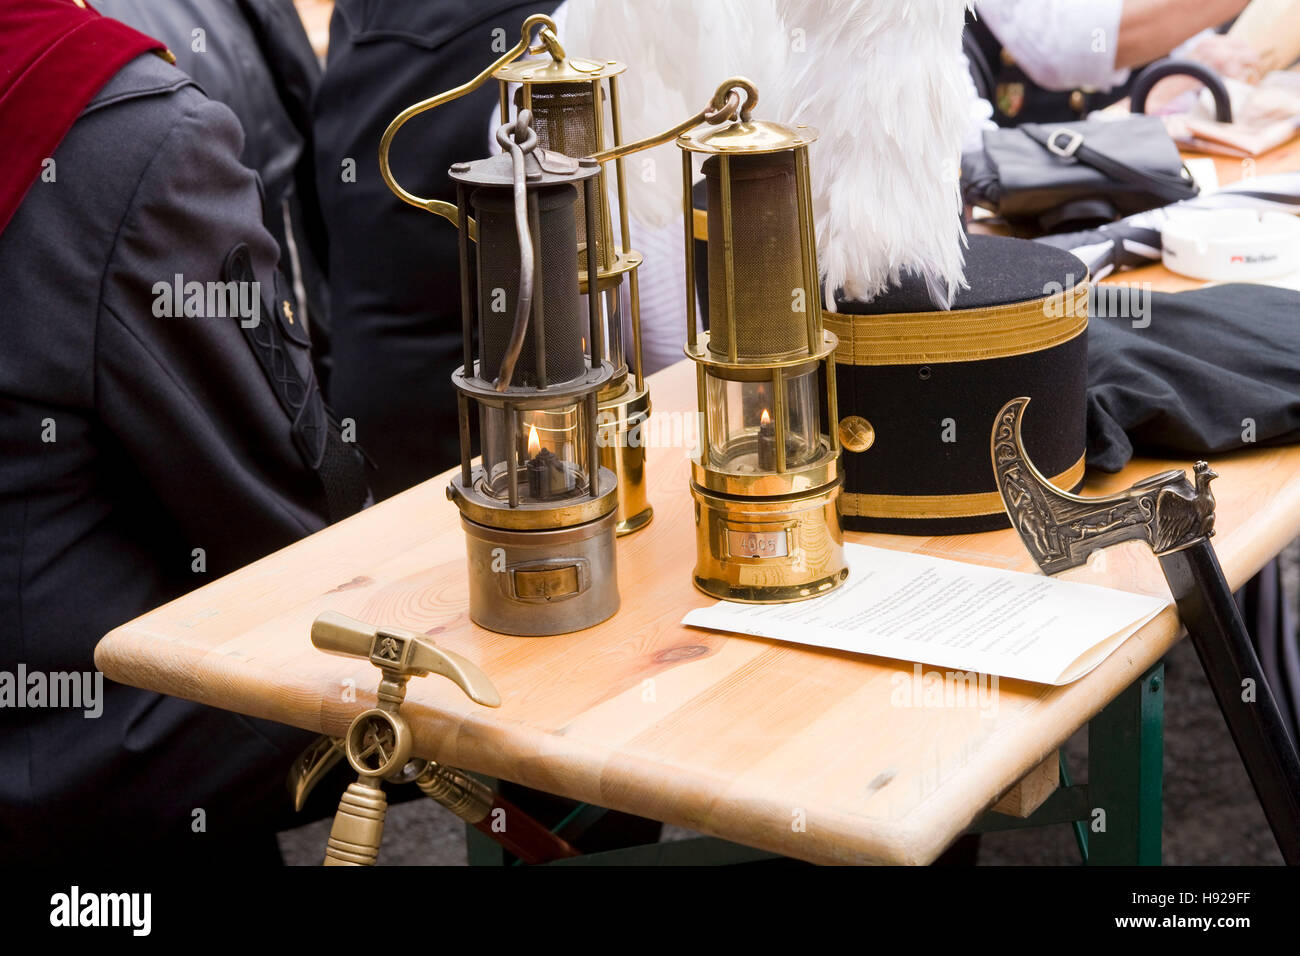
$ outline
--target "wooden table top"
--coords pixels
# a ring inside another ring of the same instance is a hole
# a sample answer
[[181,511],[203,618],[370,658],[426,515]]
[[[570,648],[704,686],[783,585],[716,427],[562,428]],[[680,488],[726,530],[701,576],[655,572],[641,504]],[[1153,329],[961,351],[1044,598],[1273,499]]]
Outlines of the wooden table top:
[[[903,708],[890,705],[896,673],[911,674],[911,664],[684,628],[678,623],[687,610],[710,602],[690,584],[695,542],[684,448],[650,448],[651,525],[618,542],[622,611],[601,626],[560,637],[524,638],[493,634],[468,622],[465,545],[456,507],[445,498],[446,477],[435,478],[117,628],[98,645],[95,661],[110,679],[338,736],[359,709],[372,705],[378,672],[368,663],[324,655],[309,644],[310,623],[329,608],[366,621],[412,628],[480,664],[504,698],[500,709],[478,707],[440,677],[411,680],[405,707],[420,755],[596,804],[640,814],[813,862],[929,862],[979,814],[1160,657],[1179,636],[1174,609],[1165,610],[1087,677],[1061,689],[1004,679],[991,716],[973,708]],[[1216,457],[1217,549],[1230,584],[1238,587],[1300,531],[1300,447]],[[848,540],[1026,571],[1035,570],[1015,533],[1009,531],[930,538],[849,533]],[[1167,593],[1156,559],[1142,545],[1129,542],[1066,574],[1073,579],[1155,594]],[[694,370],[683,361],[650,379],[657,412],[694,407]],[[1087,494],[1117,489],[1172,463],[1140,459],[1117,476],[1090,476]]]
[[[685,447],[649,448],[649,493],[656,513],[651,525],[617,543],[622,610],[602,626],[560,637],[520,638],[486,632],[468,622],[465,546],[456,507],[445,498],[445,474],[116,628],[97,647],[96,663],[114,680],[337,736],[358,711],[373,704],[378,672],[367,663],[324,655],[309,645],[309,626],[327,608],[373,623],[409,627],[480,664],[504,698],[500,709],[479,708],[445,679],[412,679],[403,709],[414,731],[416,754],[588,802],[638,814],[805,860],[826,863],[929,863],[979,815],[1164,654],[1180,635],[1172,606],[1143,628],[1088,676],[1064,688],[1001,680],[994,710],[892,706],[896,675],[911,675],[913,664],[683,628],[685,611],[711,602],[690,584],[695,542]],[[1300,446],[1216,456],[1217,552],[1231,586],[1238,587],[1300,532]],[[1026,571],[1035,567],[1013,531],[945,537],[913,537],[848,533],[850,541]],[[1071,579],[1153,594],[1168,594],[1155,557],[1132,541],[1095,556],[1092,564],[1065,573]],[[649,379],[656,415],[695,409],[692,363],[682,361]],[[1118,475],[1089,474],[1085,494],[1113,491],[1167,467],[1190,467],[1190,462],[1137,459]],[[1170,288],[1157,266],[1116,277]]]

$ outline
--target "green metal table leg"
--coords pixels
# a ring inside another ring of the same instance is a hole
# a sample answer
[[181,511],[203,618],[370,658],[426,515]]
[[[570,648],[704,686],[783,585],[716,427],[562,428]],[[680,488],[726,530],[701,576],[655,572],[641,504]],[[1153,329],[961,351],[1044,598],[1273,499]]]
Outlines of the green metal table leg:
[[1106,707],[1089,723],[1089,792],[1090,814],[1085,823],[1088,829],[1088,865],[1160,865],[1161,859],[1163,726],[1163,662],[1159,663]]
[[[1086,814],[1073,820],[1071,824],[1082,863],[1086,865],[1089,861],[1088,848],[1088,827],[1086,822],[1091,817]],[[1073,782],[1065,750],[1061,748],[1058,752],[1058,762],[1059,774],[1062,788],[1073,789]]]
[[501,845],[471,825],[466,823],[465,828],[466,837],[467,861],[469,866],[493,866],[500,867],[506,865],[506,852]]

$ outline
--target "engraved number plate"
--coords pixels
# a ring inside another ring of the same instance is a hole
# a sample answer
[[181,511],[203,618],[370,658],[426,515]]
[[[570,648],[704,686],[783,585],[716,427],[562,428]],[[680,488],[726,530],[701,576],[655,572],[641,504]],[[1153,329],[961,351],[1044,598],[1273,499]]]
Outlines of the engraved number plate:
[[785,557],[788,553],[788,537],[786,531],[756,532],[745,532],[728,529],[727,534],[728,552],[731,557],[768,558]]
[[526,568],[512,569],[516,597],[522,600],[549,600],[554,598],[576,594],[581,590],[579,573],[576,564],[558,567]]

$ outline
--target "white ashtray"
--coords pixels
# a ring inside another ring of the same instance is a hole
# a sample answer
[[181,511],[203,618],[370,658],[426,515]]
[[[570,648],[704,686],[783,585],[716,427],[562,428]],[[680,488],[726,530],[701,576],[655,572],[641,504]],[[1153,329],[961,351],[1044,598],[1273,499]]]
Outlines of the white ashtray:
[[1222,209],[1224,210],[1186,211],[1173,215],[1162,231],[1162,263],[1171,271],[1194,278],[1214,281],[1257,280],[1285,275],[1300,269],[1300,218],[1279,212],[1260,212],[1250,209]]

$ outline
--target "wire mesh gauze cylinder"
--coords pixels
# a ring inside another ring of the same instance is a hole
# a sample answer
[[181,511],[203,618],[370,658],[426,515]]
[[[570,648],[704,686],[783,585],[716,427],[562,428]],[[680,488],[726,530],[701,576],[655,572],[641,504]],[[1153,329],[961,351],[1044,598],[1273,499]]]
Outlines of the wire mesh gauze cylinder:
[[[535,387],[568,382],[584,374],[587,368],[583,345],[587,317],[580,312],[577,276],[577,245],[574,208],[579,196],[573,186],[565,184],[533,190],[537,215],[538,249],[533,297],[541,300],[540,321],[530,323],[512,381]],[[495,380],[513,329],[520,284],[520,256],[513,195],[508,190],[480,188],[471,193],[470,204],[478,223],[478,321],[481,361],[480,376]]]

